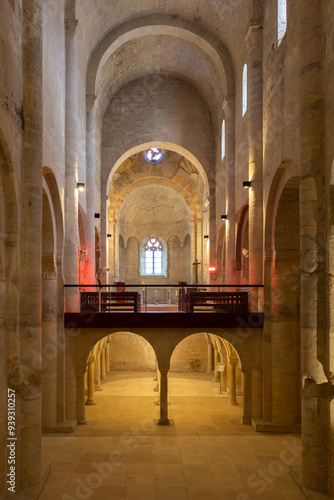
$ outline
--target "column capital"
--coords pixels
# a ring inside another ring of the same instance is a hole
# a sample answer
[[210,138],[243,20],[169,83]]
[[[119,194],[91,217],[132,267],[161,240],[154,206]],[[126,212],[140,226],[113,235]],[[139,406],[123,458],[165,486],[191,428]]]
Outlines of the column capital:
[[229,361],[232,366],[236,366],[238,364],[238,360],[235,358],[229,358]]
[[97,96],[94,94],[86,94],[86,104],[90,106],[93,106],[96,100]]
[[252,18],[254,19],[250,19],[245,36],[245,41],[248,43],[251,36],[252,35],[257,32],[258,32],[258,30],[262,29],[262,23],[260,19],[256,19]]
[[75,31],[78,25],[78,20],[76,19],[66,19],[65,22],[65,27],[67,30],[71,30]]
[[224,98],[223,105],[222,107],[225,114],[226,119],[227,118],[232,114],[235,104],[235,96],[225,96]]

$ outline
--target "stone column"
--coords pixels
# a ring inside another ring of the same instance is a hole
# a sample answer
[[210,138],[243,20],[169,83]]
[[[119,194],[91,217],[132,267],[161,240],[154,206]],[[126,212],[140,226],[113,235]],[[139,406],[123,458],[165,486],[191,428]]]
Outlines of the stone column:
[[236,390],[236,370],[237,360],[233,359],[229,359],[230,371],[230,401],[231,405],[237,405]]
[[87,284],[95,284],[96,280],[95,259],[95,182],[95,138],[96,122],[95,105],[96,95],[86,95],[86,148],[87,152],[86,173],[86,230],[85,234],[88,253],[88,263]]
[[101,381],[105,381],[104,382],[107,380],[106,375],[106,362],[105,351],[105,347],[103,347],[101,351]]
[[207,373],[209,373],[211,374],[213,370],[212,370],[213,352],[213,346],[210,338],[207,338],[207,356],[208,360],[207,365]]
[[87,421],[85,415],[85,373],[84,373],[77,374],[77,423],[80,424],[87,424]]
[[57,358],[58,354],[57,339],[57,285],[54,255],[43,255],[42,262],[43,279],[42,284],[42,336],[43,358],[42,383],[42,424],[43,430],[55,427],[57,422]]
[[[196,284],[200,281],[198,281],[199,277],[199,266],[192,265],[196,262],[197,254],[197,241],[196,243],[197,235],[196,220],[192,218],[191,223],[191,259],[192,270],[191,274],[192,278],[192,284]],[[197,283],[196,280],[196,273],[197,275]]]
[[[248,109],[246,119],[248,115],[249,139],[249,179],[251,182],[251,188],[249,191],[249,284],[262,284],[263,278],[263,122],[263,85],[262,66],[263,56],[262,52],[263,48],[263,34],[261,28],[251,27],[250,28],[247,40],[248,48]],[[262,295],[255,289],[251,289],[251,309],[257,311],[258,309],[258,301]]]
[[227,390],[227,380],[228,376],[227,363],[227,357],[226,350],[225,352],[221,354],[221,363],[222,361],[225,365],[224,371],[221,374],[221,379],[222,391],[226,392]]
[[63,423],[65,420],[66,405],[65,400],[66,400],[65,395],[66,390],[65,377],[66,376],[65,369],[65,350],[66,340],[64,328],[64,294],[62,270],[62,262],[61,258],[57,258],[57,284],[58,294],[57,317],[58,326],[57,331],[58,337],[57,376],[57,423]]
[[161,425],[170,425],[170,422],[168,418],[168,377],[167,379],[168,370],[162,369],[164,370],[160,370],[160,419],[158,420],[158,424]]
[[326,218],[325,201],[322,196],[324,185],[325,154],[324,149],[324,106],[322,56],[323,58],[322,4],[314,0],[298,0],[299,42],[299,82],[300,104],[299,117],[300,213],[301,287],[301,355],[302,385],[302,479],[305,486],[313,490],[327,492],[329,484],[334,482],[328,479],[334,468],[329,463],[330,448],[330,403],[333,394],[332,373],[329,365],[327,293],[328,295],[326,241],[324,222]]
[[226,284],[234,284],[235,280],[235,259],[236,255],[235,242],[235,101],[234,97],[226,97],[224,101],[223,107],[225,115],[226,131],[226,212],[227,216],[226,227]]
[[23,107],[24,125],[22,133],[21,195],[20,242],[20,294],[19,299],[20,321],[20,371],[21,377],[20,390],[17,395],[20,399],[17,410],[21,412],[17,416],[19,446],[17,450],[17,468],[16,487],[17,492],[40,484],[41,476],[41,362],[41,350],[42,282],[42,165],[43,104],[42,71],[42,11],[41,0],[22,0],[22,57],[23,87]]
[[[65,284],[78,284],[79,278],[78,254],[79,246],[78,221],[78,193],[77,189],[78,175],[78,140],[77,136],[78,122],[78,109],[77,40],[76,30],[78,21],[74,19],[65,22],[66,52],[66,91],[65,114],[65,212],[64,267],[63,265]],[[65,311],[76,312],[79,310],[79,293],[77,288],[65,288]]]
[[203,259],[204,259],[203,248],[203,219],[197,219],[196,222],[196,239],[197,251],[196,253],[198,261],[202,264],[198,266],[198,278],[199,284],[203,284],[203,268],[204,264]]
[[94,405],[96,404],[94,400],[95,385],[94,374],[94,361],[93,359],[89,359],[88,364],[88,399],[87,397],[86,405]]
[[215,382],[219,381],[219,372],[217,370],[217,365],[219,362],[219,354],[218,350],[215,345],[214,348],[214,380]]
[[110,340],[108,339],[105,349],[105,353],[106,367],[106,372],[107,374],[110,370]]
[[103,390],[101,386],[101,368],[100,359],[100,355],[99,351],[96,355],[94,366],[94,372],[95,390],[97,391],[101,391]]
[[252,412],[252,372],[249,368],[243,370],[244,386],[243,400],[242,419],[242,424],[251,424]]
[[[209,208],[210,209],[209,214],[209,225],[210,229],[209,248],[209,260],[208,264],[210,265],[217,266],[217,262],[216,239],[217,241],[216,234],[216,198],[215,193],[209,198],[210,203]],[[214,279],[215,281],[216,273],[210,273],[210,284],[215,285]]]

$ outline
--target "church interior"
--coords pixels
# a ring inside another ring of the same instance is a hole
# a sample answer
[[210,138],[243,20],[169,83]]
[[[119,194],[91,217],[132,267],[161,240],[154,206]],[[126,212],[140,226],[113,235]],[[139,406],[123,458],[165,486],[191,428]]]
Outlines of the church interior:
[[1,399],[0,422],[0,498],[55,500],[103,499],[124,500],[293,500],[334,498],[334,407],[333,334],[334,208],[334,3],[327,0],[83,0],[1,0],[0,15],[0,382]]

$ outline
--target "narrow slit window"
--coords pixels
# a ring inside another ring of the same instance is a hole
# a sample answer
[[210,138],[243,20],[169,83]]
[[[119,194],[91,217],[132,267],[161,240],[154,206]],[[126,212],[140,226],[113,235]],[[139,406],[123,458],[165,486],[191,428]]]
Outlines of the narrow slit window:
[[247,110],[247,64],[245,64],[243,68],[242,87],[242,116],[244,116]]
[[278,0],[278,45],[279,45],[283,38],[286,32],[287,26],[287,0]]
[[221,142],[221,158],[222,160],[225,156],[226,152],[226,127],[225,118],[222,123],[222,127]]

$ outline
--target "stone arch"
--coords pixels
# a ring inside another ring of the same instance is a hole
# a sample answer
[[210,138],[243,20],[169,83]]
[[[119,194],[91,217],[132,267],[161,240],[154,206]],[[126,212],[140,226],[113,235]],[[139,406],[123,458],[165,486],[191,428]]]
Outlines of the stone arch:
[[207,369],[207,346],[206,333],[198,333],[189,336],[178,344],[173,351],[171,358],[171,364],[170,369],[179,372],[202,372],[206,373]]
[[48,194],[50,201],[50,205],[52,208],[53,214],[56,231],[56,255],[57,259],[61,259],[63,250],[64,230],[64,223],[63,219],[61,202],[58,185],[55,176],[53,172],[50,168],[45,166],[42,171],[43,172],[43,176],[45,183],[44,188],[45,190],[47,185]]
[[126,159],[135,154],[150,148],[153,147],[157,147],[163,149],[174,151],[184,157],[188,160],[195,166],[199,173],[202,179],[204,187],[203,199],[207,199],[209,195],[209,181],[206,173],[203,167],[200,162],[192,153],[181,146],[163,141],[152,141],[137,145],[129,149],[119,156],[109,173],[108,178],[106,184],[106,190],[105,195],[108,196],[110,191],[110,187],[111,181],[115,173],[120,166]]
[[96,87],[96,82],[99,66],[110,56],[110,52],[114,51],[130,37],[139,36],[145,36],[150,31],[155,31],[159,28],[166,32],[167,29],[175,36],[185,39],[189,39],[193,44],[198,46],[205,52],[209,53],[210,57],[216,65],[220,65],[225,95],[233,95],[234,91],[234,77],[233,64],[228,50],[211,32],[201,29],[201,36],[198,36],[198,26],[194,23],[175,17],[163,15],[150,15],[136,18],[126,22],[114,28],[102,38],[92,52],[88,64],[86,85],[87,91],[87,95],[95,95]]
[[141,335],[130,332],[118,332],[110,335],[110,365],[112,370],[119,371],[154,371],[156,368],[156,358],[154,350],[151,344]]
[[292,161],[285,161],[279,167],[274,177],[269,194],[265,225],[265,252],[264,295],[266,297],[264,305],[265,320],[264,325],[264,335],[270,340],[265,347],[266,370],[271,374],[269,383],[265,389],[264,406],[264,419],[270,421],[278,427],[283,426],[292,430],[297,430],[301,420],[300,353],[300,324],[299,320],[300,296],[299,284],[300,262],[300,241],[299,178],[296,166]]

